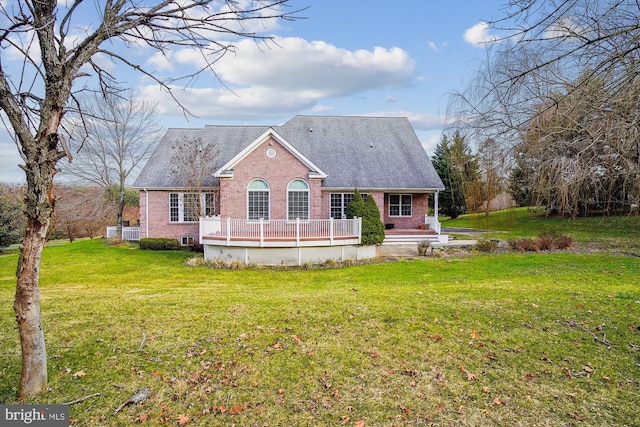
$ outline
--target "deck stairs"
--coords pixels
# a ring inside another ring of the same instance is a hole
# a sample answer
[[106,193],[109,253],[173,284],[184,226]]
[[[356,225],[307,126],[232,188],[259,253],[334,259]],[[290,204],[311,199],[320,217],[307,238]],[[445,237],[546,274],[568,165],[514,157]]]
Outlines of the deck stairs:
[[432,230],[408,229],[392,229],[390,230],[385,230],[385,239],[382,244],[385,245],[404,245],[415,244],[421,240],[428,240],[433,243],[438,243],[438,235]]

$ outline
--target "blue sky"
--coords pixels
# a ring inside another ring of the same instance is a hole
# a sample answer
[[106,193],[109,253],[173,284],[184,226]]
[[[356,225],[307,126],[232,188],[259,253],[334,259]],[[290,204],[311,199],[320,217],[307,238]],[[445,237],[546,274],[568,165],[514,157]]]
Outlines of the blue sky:
[[[425,0],[290,0],[292,10],[309,6],[301,15],[307,19],[263,27],[264,33],[275,35],[277,46],[259,48],[251,41],[239,41],[237,53],[225,56],[217,65],[216,71],[224,84],[210,75],[202,75],[187,89],[177,92],[179,98],[196,117],[187,119],[155,83],[114,64],[113,73],[130,86],[139,89],[144,96],[158,101],[161,115],[158,121],[165,127],[201,127],[208,124],[279,125],[297,114],[318,115],[372,115],[408,117],[428,153],[432,154],[444,128],[448,94],[466,87],[484,54],[483,42],[492,38],[481,22],[502,16],[504,0],[461,0],[457,1]],[[131,47],[131,55],[159,75],[178,75],[197,65],[197,55],[187,50],[175,51],[165,59],[141,47]],[[0,132],[0,182],[24,182],[24,174],[17,166],[20,161],[15,144],[4,132]]]

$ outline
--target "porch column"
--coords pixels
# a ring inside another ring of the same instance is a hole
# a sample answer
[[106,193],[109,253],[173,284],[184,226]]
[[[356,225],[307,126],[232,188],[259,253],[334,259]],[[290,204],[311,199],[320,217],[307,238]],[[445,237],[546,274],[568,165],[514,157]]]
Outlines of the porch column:
[[434,216],[437,222],[438,218],[438,203],[439,191],[436,191],[434,194]]

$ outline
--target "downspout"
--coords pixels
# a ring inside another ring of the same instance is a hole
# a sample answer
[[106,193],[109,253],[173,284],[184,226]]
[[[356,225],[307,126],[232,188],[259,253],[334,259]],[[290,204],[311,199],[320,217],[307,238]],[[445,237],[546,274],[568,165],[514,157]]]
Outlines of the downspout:
[[149,201],[148,192],[146,188],[142,189],[145,193],[145,237],[148,238],[149,236]]

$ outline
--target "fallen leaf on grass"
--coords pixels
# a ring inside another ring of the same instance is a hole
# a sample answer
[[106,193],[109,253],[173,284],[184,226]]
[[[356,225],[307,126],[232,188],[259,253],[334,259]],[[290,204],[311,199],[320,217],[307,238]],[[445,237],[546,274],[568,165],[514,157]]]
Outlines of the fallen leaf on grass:
[[326,371],[325,370],[320,380],[321,383],[324,388],[327,389],[331,388],[332,384],[329,381],[328,376]]
[[73,374],[73,377],[76,378],[80,378],[85,376],[86,374],[86,372],[82,370]]
[[582,421],[582,417],[578,414],[576,413],[569,413],[567,414],[576,420],[581,421]]
[[476,330],[472,330],[470,336],[471,334],[471,338],[475,340],[479,340],[480,339],[480,335],[478,331]]
[[463,364],[460,368],[462,372],[466,374],[468,382],[469,381],[474,381],[478,380],[478,377],[474,374],[468,371],[464,365]]
[[365,422],[364,420],[360,420],[356,422],[355,421],[354,427],[365,427]]
[[236,404],[229,409],[229,414],[234,415],[238,415],[244,411],[245,407],[244,405],[240,404]]
[[292,340],[298,344],[302,343],[302,342],[301,338],[297,335],[293,334],[295,335],[291,335]]
[[148,419],[148,414],[144,413],[143,413],[134,420],[134,422],[140,422],[144,421]]
[[185,425],[189,423],[190,422],[190,418],[188,415],[180,414],[177,418],[178,425]]
[[227,412],[227,409],[225,405],[223,404],[219,406],[212,406],[211,409],[213,412],[217,412],[222,413],[222,414]]
[[504,405],[505,403],[506,402],[500,399],[501,398],[496,397],[493,402],[494,404],[499,405]]

